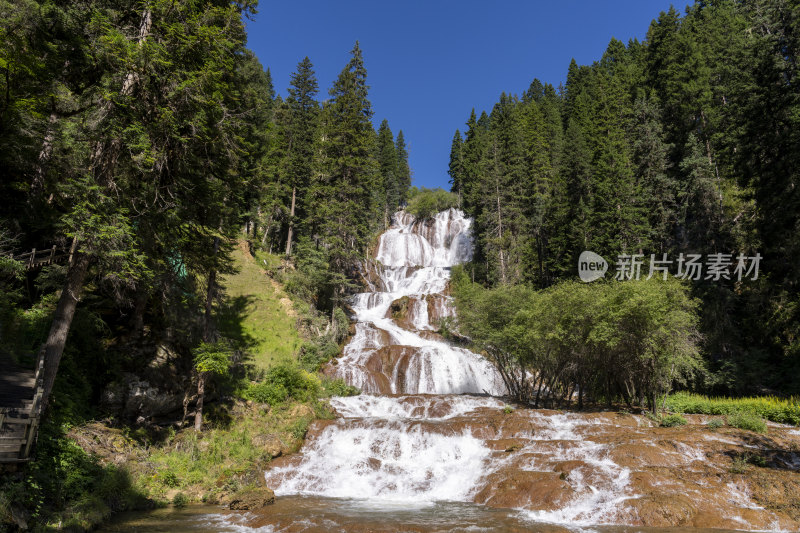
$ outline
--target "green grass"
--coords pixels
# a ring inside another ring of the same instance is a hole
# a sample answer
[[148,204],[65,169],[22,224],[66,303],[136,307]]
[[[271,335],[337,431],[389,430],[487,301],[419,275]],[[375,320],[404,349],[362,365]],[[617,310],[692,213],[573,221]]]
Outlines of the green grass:
[[711,398],[702,395],[684,392],[679,392],[668,396],[666,404],[671,411],[686,413],[716,415],[731,415],[735,413],[749,413],[774,422],[796,425],[800,425],[800,401],[796,398],[785,399],[773,397],[719,398]]
[[[266,266],[261,263],[263,253],[256,260],[237,246],[232,255],[237,273],[224,277],[223,282],[226,293],[225,303],[220,311],[220,328],[224,335],[248,345],[248,351],[252,356],[252,363],[259,369],[266,370],[275,362],[288,359],[296,354],[303,342],[296,328],[296,314],[291,302],[278,284],[273,284],[265,272]],[[269,262],[274,262],[276,258],[268,257]]]
[[741,412],[735,412],[727,416],[727,421],[729,426],[761,433],[767,433],[767,427],[763,419],[756,414],[751,412],[743,411]]
[[165,442],[149,446],[147,459],[129,466],[136,485],[145,495],[157,500],[175,502],[176,497],[185,502],[203,500],[213,502],[216,496],[226,493],[233,493],[256,482],[271,458],[266,448],[257,444],[255,440],[267,437],[276,438],[292,451],[299,448],[308,425],[324,407],[314,401],[303,404],[296,402],[285,402],[267,410],[257,406],[241,411],[244,407],[240,403],[229,424],[222,424],[205,430],[199,435],[190,428],[179,432]]
[[660,424],[663,427],[674,427],[686,425],[687,421],[684,417],[679,414],[672,414],[665,416],[661,419]]

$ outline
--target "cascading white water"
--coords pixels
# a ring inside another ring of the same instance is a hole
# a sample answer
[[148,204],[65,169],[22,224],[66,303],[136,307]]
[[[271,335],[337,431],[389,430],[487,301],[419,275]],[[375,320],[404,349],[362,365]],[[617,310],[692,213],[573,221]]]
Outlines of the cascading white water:
[[[451,345],[431,332],[437,329],[435,321],[453,314],[450,298],[444,295],[449,278],[449,267],[471,259],[470,221],[459,210],[452,209],[439,213],[433,220],[418,221],[404,211],[395,214],[395,224],[381,236],[376,256],[378,280],[373,291],[355,295],[351,303],[357,321],[355,333],[335,367],[334,374],[365,391],[360,397],[332,399],[332,405],[344,418],[325,428],[304,450],[301,464],[269,471],[266,478],[276,483],[278,494],[310,494],[349,498],[422,502],[466,500],[484,473],[490,449],[467,429],[456,432],[441,432],[427,426],[432,421],[452,418],[486,407],[502,408],[502,403],[491,397],[459,396],[415,396],[393,397],[372,395],[383,393],[412,395],[477,393],[502,394],[505,386],[493,366],[479,355]],[[406,321],[392,317],[392,304],[405,298]]]
[[[446,295],[450,267],[471,258],[470,220],[453,208],[428,221],[418,221],[403,211],[395,215],[395,224],[381,236],[372,270],[366,274],[371,291],[354,296],[355,332],[339,360],[326,371],[365,391],[359,397],[333,398],[330,403],[342,418],[329,422],[314,422],[302,452],[266,472],[266,482],[279,496],[296,495],[340,498],[346,501],[374,502],[381,509],[398,509],[389,502],[401,502],[401,509],[450,502],[477,502],[492,507],[518,508],[520,519],[576,526],[615,523],[636,523],[653,487],[679,494],[689,491],[717,516],[730,516],[737,527],[754,527],[730,510],[747,507],[748,495],[737,486],[708,477],[701,484],[671,485],[650,472],[635,472],[633,464],[652,464],[655,469],[674,468],[684,474],[708,467],[702,449],[693,442],[654,441],[647,419],[628,415],[621,426],[613,416],[521,410],[512,414],[497,397],[506,391],[494,367],[479,355],[449,344],[435,332],[439,320],[454,313],[450,297]],[[714,490],[704,488],[710,481],[718,484]],[[720,447],[730,442],[718,436]],[[706,494],[726,494],[716,499]]]
[[[335,374],[368,393],[417,394],[440,394],[483,393],[498,395],[504,392],[502,381],[492,365],[482,357],[467,350],[452,346],[442,339],[420,334],[437,329],[437,321],[453,314],[452,305],[444,294],[449,278],[449,268],[471,258],[470,220],[456,209],[440,212],[433,220],[421,221],[402,211],[395,215],[395,224],[381,236],[376,256],[379,281],[377,290],[356,295],[351,303],[357,322],[355,334],[344,350],[344,355],[338,362]],[[393,302],[402,302],[404,297],[408,319],[403,323],[393,318],[391,310]]]

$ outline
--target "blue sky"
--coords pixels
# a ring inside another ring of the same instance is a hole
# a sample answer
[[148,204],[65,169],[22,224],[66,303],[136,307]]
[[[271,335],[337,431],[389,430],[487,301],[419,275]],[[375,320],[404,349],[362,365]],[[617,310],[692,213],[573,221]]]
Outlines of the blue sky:
[[[311,58],[320,84],[320,98],[327,98],[327,90],[348,60],[354,42],[359,39],[364,53],[376,126],[385,117],[395,134],[402,128],[408,144],[414,185],[448,188],[447,166],[454,129],[462,129],[472,107],[489,112],[502,91],[521,94],[535,77],[556,86],[564,81],[571,58],[584,65],[599,59],[612,36],[625,42],[632,38],[644,39],[651,20],[670,7],[670,2],[653,0],[536,2],[532,1],[485,2],[440,0],[417,1],[315,0],[273,2],[262,0],[254,21],[248,21],[249,46],[271,71],[277,92],[285,96],[290,76],[304,55]],[[673,4],[683,13],[687,2]]]

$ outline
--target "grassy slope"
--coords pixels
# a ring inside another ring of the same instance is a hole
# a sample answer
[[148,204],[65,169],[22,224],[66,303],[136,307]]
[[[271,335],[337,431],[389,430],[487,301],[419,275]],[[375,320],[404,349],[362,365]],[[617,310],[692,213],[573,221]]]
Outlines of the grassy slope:
[[[142,429],[129,428],[115,429],[97,421],[71,428],[69,435],[59,435],[52,446],[63,448],[41,456],[43,461],[56,459],[65,465],[59,475],[67,478],[59,485],[64,501],[54,507],[64,509],[48,516],[36,516],[34,522],[66,525],[78,530],[89,529],[108,519],[114,511],[147,505],[146,497],[167,503],[180,493],[190,501],[222,501],[233,492],[263,480],[263,469],[277,451],[281,454],[291,453],[301,445],[305,430],[312,419],[334,416],[324,405],[315,401],[301,402],[291,400],[274,407],[239,400],[230,405],[213,403],[207,406],[204,431],[199,435],[189,428],[154,438]],[[292,358],[303,342],[296,328],[297,312],[280,285],[269,278],[241,242],[233,253],[235,272],[222,278],[226,296],[219,315],[220,328],[225,335],[245,343],[256,367],[264,370],[279,360]],[[5,488],[13,488],[23,500],[40,496],[41,490],[32,490],[25,480],[13,481],[0,492],[0,532],[11,521],[10,505],[17,497],[9,492],[7,499]],[[53,466],[41,465],[45,475]],[[280,262],[275,255],[266,260]]]
[[223,281],[227,297],[225,306],[220,313],[221,329],[226,335],[246,342],[250,347],[248,351],[253,355],[253,362],[257,368],[265,369],[275,361],[289,358],[296,353],[302,342],[296,327],[296,314],[289,299],[279,286],[267,277],[264,271],[247,251],[246,245],[241,242],[233,252],[234,263],[237,273],[226,276]]

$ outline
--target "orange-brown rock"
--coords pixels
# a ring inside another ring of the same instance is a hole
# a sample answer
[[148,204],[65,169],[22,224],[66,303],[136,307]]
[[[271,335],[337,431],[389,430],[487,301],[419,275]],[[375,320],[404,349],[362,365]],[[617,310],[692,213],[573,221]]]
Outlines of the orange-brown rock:
[[573,491],[569,484],[563,480],[559,473],[551,472],[523,471],[505,472],[499,476],[490,476],[490,480],[486,487],[476,495],[475,501],[494,507],[526,508],[532,510],[551,510],[559,508],[569,501]]
[[646,525],[652,527],[660,527],[677,526],[690,524],[697,511],[690,498],[684,495],[666,493],[664,494],[654,494],[630,500],[628,504],[633,510],[637,518],[636,525]]

